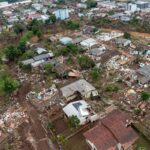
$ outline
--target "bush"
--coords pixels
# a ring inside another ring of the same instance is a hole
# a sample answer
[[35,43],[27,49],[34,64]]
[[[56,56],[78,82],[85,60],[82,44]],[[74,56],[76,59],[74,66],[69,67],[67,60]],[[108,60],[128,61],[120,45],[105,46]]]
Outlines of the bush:
[[44,64],[44,69],[46,72],[47,73],[52,73],[53,69],[53,68],[52,64]]
[[131,34],[127,32],[124,33],[124,38],[129,39],[131,39]]
[[81,68],[84,69],[89,69],[94,67],[95,65],[94,61],[89,57],[84,55],[82,56],[80,56],[76,59],[78,59],[78,62]]
[[31,64],[26,64],[28,65],[21,65],[22,70],[26,72],[31,72],[32,71],[32,67]]
[[141,99],[142,101],[146,101],[150,98],[150,94],[147,92],[143,91],[141,94]]
[[87,0],[87,7],[89,8],[93,8],[97,6],[97,2],[94,0]]
[[68,28],[66,29],[74,30],[79,29],[80,26],[78,22],[72,21],[68,21],[64,23],[64,27]]
[[94,81],[98,80],[99,76],[100,78],[101,73],[101,69],[100,69],[96,67],[94,67],[91,72],[91,76]]

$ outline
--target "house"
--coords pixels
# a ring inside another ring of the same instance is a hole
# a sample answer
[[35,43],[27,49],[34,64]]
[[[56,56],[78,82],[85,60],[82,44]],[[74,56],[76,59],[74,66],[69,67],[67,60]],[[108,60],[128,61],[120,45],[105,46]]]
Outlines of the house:
[[130,46],[131,42],[131,40],[123,38],[117,38],[115,41],[118,46],[123,47]]
[[94,48],[90,50],[89,49],[89,54],[95,57],[97,57],[104,53],[106,50],[107,49],[103,46],[98,48]]
[[64,37],[58,40],[64,45],[69,44],[67,43],[72,43],[73,39],[69,37]]
[[84,135],[86,139],[86,141],[92,150],[127,150],[132,147],[132,146],[134,143],[138,138],[138,136],[134,130],[127,124],[129,120],[129,118],[127,114],[123,112],[118,110],[114,110],[99,122],[96,126],[84,133]]
[[47,50],[43,48],[39,47],[35,49],[36,53],[40,55],[41,54],[47,52]]
[[137,1],[136,4],[137,4],[137,8],[141,10],[149,8],[149,2],[143,1]]
[[82,9],[86,9],[87,8],[87,4],[81,3],[77,3],[76,7],[77,5],[77,8]]
[[21,64],[26,65],[31,65],[32,67],[36,67],[45,62],[46,61],[47,61],[53,58],[53,53],[52,52],[48,52],[50,53],[43,54],[36,56],[31,59],[26,59],[28,60],[21,61]]
[[97,44],[97,41],[96,40],[92,38],[89,38],[85,40],[81,42],[80,41],[81,46],[88,49]]
[[137,81],[141,84],[148,84],[146,83],[150,82],[150,65],[145,65],[145,66],[140,68],[136,71],[137,73]]
[[28,59],[20,62],[24,65],[28,65],[31,64],[35,62],[34,59]]
[[[92,110],[90,106],[87,102],[83,100],[78,100],[80,101],[71,102],[63,108],[63,110],[66,116],[69,117],[73,116],[77,116],[77,117],[80,121],[80,125],[84,125],[85,124],[91,120],[91,121],[95,121],[97,118],[97,114]],[[94,118],[95,118],[95,120],[91,119]]]
[[34,57],[32,58],[36,61],[43,60],[47,61],[46,60],[53,58],[53,53],[45,53],[47,54],[42,54]]
[[59,9],[53,12],[53,13],[56,17],[57,19],[64,20],[68,18],[69,18],[69,10],[67,9]]
[[90,83],[83,79],[80,79],[72,83],[69,83],[71,84],[65,86],[60,89],[64,98],[68,101],[72,100],[78,96],[79,94],[85,98],[90,98],[92,96],[98,96],[98,92],[95,87],[93,87]]

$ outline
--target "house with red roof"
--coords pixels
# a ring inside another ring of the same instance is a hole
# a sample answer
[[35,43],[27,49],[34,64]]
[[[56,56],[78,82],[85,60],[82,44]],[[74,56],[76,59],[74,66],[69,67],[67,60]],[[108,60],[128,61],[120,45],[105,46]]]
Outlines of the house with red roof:
[[129,116],[125,113],[121,111],[117,110],[115,110],[109,114],[99,122],[96,126],[84,133],[84,137],[86,138],[86,141],[92,150],[128,150],[134,143],[138,138],[138,136],[131,126],[128,126],[127,122],[129,122]]

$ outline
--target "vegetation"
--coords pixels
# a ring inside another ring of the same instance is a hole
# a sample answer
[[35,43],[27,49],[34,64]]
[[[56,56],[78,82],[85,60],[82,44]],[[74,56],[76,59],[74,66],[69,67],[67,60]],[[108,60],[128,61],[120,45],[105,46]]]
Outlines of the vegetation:
[[124,38],[129,39],[131,39],[131,34],[127,32],[124,33]]
[[83,56],[80,56],[76,59],[78,59],[78,62],[81,68],[84,69],[90,69],[94,67],[95,65],[94,61],[89,57],[85,55],[81,55]]
[[20,57],[21,51],[18,50],[16,46],[12,45],[7,46],[4,50],[4,54],[5,53],[7,59],[9,59],[9,61],[13,61],[17,59],[18,57],[19,55]]
[[98,80],[102,72],[102,70],[100,68],[94,67],[91,72],[92,81],[93,80],[95,81]]
[[94,0],[87,0],[87,7],[89,8],[93,8],[97,6],[97,2]]
[[78,22],[72,21],[68,21],[63,23],[63,27],[68,28],[66,29],[74,30],[79,29],[80,26]]
[[54,72],[53,71],[53,66],[50,64],[44,64],[44,69],[47,74]]
[[73,116],[69,117],[68,122],[70,128],[77,129],[79,127],[80,121],[77,117],[78,116],[72,115]]
[[143,101],[145,101],[149,100],[150,96],[150,94],[147,92],[143,91],[141,94],[141,100]]
[[109,84],[111,85],[107,85],[105,88],[105,92],[110,92],[108,93],[115,92],[117,93],[119,91],[119,87],[118,86],[114,84]]
[[1,72],[0,79],[0,96],[8,94],[10,94],[15,90],[17,90],[15,89],[19,86],[19,82],[11,77]]

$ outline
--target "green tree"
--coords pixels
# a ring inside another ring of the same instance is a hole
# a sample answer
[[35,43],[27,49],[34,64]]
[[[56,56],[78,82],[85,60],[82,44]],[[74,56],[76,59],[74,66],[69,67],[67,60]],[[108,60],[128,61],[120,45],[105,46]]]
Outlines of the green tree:
[[77,59],[79,64],[82,69],[89,69],[94,67],[95,65],[94,61],[89,57],[85,55],[81,56],[80,55]]
[[5,54],[7,58],[11,61],[13,61],[17,58],[18,58],[19,55],[20,57],[21,51],[18,50],[17,47],[13,46],[15,45],[11,45],[7,47],[6,47],[4,51]]
[[3,91],[7,94],[11,94],[15,89],[16,91],[16,89],[19,85],[18,81],[15,80],[9,77],[5,77],[4,79],[3,86]]
[[78,116],[72,115],[73,116],[69,117],[68,121],[69,127],[75,129],[79,127],[80,121],[77,117]]
[[147,92],[143,91],[141,94],[141,100],[143,101],[145,101],[149,100],[150,96],[150,94]]
[[80,25],[78,22],[72,21],[66,21],[68,22],[64,22],[64,27],[68,29],[73,30],[79,29]]
[[50,21],[53,23],[55,23],[57,19],[56,20],[56,16],[54,14],[50,14]]
[[14,27],[14,31],[17,35],[22,34],[25,29],[24,25],[20,23],[15,23],[13,29]]
[[97,2],[94,0],[87,0],[86,4],[87,2],[87,5],[88,8],[93,8],[97,6]]
[[124,38],[129,39],[131,39],[131,34],[127,32],[124,32]]

